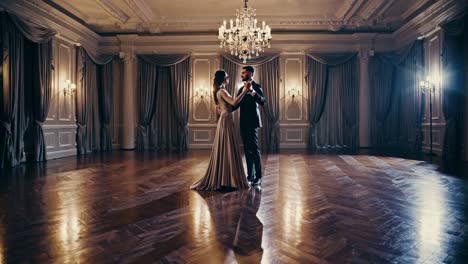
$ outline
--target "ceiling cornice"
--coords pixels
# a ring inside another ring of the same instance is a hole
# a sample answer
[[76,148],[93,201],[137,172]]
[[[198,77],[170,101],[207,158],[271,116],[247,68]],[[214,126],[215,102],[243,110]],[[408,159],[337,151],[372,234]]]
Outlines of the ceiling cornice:
[[422,12],[408,21],[391,35],[396,41],[396,48],[401,48],[416,40],[418,37],[423,36],[437,29],[442,22],[447,21],[456,17],[465,11],[468,6],[468,2],[464,0],[439,0],[428,7]]
[[0,3],[6,10],[18,16],[37,24],[53,30],[57,32],[57,34],[67,39],[75,44],[80,44],[91,50],[97,50],[102,39],[102,37],[74,19],[47,4],[43,1],[37,0],[2,0]]
[[361,17],[366,20],[370,19],[372,17],[381,17],[384,12],[388,10],[389,7],[393,4],[395,0],[370,0],[364,7],[361,12]]
[[127,4],[143,22],[147,24],[151,23],[151,21],[153,21],[155,17],[155,15],[151,8],[145,1],[146,0],[124,0]]
[[[392,40],[387,37],[381,37],[376,39],[377,34],[367,34],[367,33],[339,35],[331,34],[311,34],[291,33],[289,34],[273,34],[274,41],[272,47],[267,52],[284,52],[282,51],[294,52],[300,50],[307,50],[329,52],[343,52],[350,51],[357,52],[364,46],[369,48],[371,41],[375,39],[375,49],[381,51],[392,50]],[[186,53],[213,52],[225,52],[219,48],[219,43],[215,35],[210,34],[208,35],[174,36],[148,36],[126,35],[121,36],[105,37],[103,42],[101,48],[113,54],[116,54],[124,49],[128,49],[128,44],[132,43],[135,53],[141,54],[182,52]]]
[[[356,37],[374,33],[376,50],[396,49],[406,45],[418,37],[434,30],[440,23],[456,16],[467,7],[467,2],[463,0],[419,0],[424,11],[413,17],[393,33],[384,31],[376,32],[336,32],[324,30],[311,30],[304,26],[304,30],[291,30],[286,27],[276,26],[273,31],[272,50],[283,51],[308,50],[308,49],[328,51],[358,50],[364,40]],[[101,36],[93,31],[80,21],[45,3],[50,0],[3,0],[0,5],[10,12],[57,31],[61,37],[75,43],[80,43],[88,48],[96,50],[102,49],[108,52],[117,52],[121,49],[122,43],[123,34],[118,37],[112,36]],[[210,52],[219,49],[219,44],[215,36],[215,31],[199,31],[171,32],[160,34],[133,34],[131,38],[137,52],[167,52],[175,50]],[[338,21],[331,19],[326,22],[313,21],[314,17],[307,21],[299,17],[288,21],[272,18],[269,23],[283,25],[306,25],[315,24],[320,25],[324,23],[340,26]],[[379,13],[390,5],[387,1],[384,5],[380,0],[373,0],[372,7],[363,6],[364,14]],[[185,25],[190,21],[183,21]],[[359,3],[350,1],[355,5]],[[127,0],[131,1],[141,1],[139,0]]]
[[120,22],[125,23],[128,21],[130,17],[116,5],[115,4],[115,3],[109,0],[96,0],[97,3],[107,12],[112,16],[120,21]]

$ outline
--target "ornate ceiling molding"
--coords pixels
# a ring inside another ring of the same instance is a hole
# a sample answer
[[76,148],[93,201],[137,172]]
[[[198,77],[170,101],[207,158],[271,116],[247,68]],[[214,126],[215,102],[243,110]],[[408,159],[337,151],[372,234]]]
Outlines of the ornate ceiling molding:
[[[394,50],[406,45],[420,36],[432,31],[442,22],[454,17],[467,8],[468,2],[464,0],[440,0],[432,2],[422,0],[414,5],[424,4],[418,8],[414,7],[414,12],[424,7],[424,11],[416,15],[412,14],[401,27],[401,21],[381,16],[391,5],[388,1],[369,0],[369,6],[363,6],[357,15],[347,21],[334,17],[313,17],[299,16],[292,19],[278,16],[267,19],[274,29],[273,33],[275,40],[272,50],[277,51],[287,51],[310,50],[331,51],[358,50],[370,42],[361,35],[351,33],[363,28],[371,29],[363,32],[377,32],[375,39],[375,50]],[[134,27],[144,33],[155,31],[170,32],[169,34],[145,35],[134,35],[130,37],[138,52],[168,52],[183,51],[212,52],[218,50],[219,44],[215,37],[215,31],[206,29],[219,24],[223,17],[212,17],[200,19],[195,19],[187,17],[179,17],[168,19],[160,17],[149,23],[120,23],[124,30],[135,32]],[[123,46],[129,46],[130,40],[124,41],[115,37],[101,37],[90,29],[86,24],[65,12],[48,4],[49,0],[2,0],[0,6],[18,15],[25,17],[32,21],[55,30],[59,33],[59,37],[75,43],[80,43],[88,48],[108,52],[119,52]],[[325,30],[349,30],[344,34],[334,34]],[[366,15],[373,18],[366,20]],[[124,0],[128,1],[142,1],[140,0]],[[354,5],[358,3],[350,0]]]
[[119,7],[109,0],[96,0],[97,3],[107,12],[112,16],[120,21],[120,22],[125,23],[129,20],[129,16],[119,8]]
[[336,17],[339,18],[343,19],[355,3],[358,0],[345,0],[341,7],[339,8],[335,14]]
[[441,23],[455,17],[463,12],[468,8],[468,2],[464,0],[441,0],[430,6],[420,14],[416,16],[402,26],[391,35],[396,41],[396,49],[401,48],[415,40],[419,37],[435,30],[438,26]]
[[97,51],[100,42],[102,38],[89,28],[58,10],[49,5],[45,2],[40,0],[0,0],[0,6],[3,6],[7,10],[13,13],[37,24],[54,30],[63,38],[75,44],[80,44],[86,46],[86,48],[92,51]]
[[[275,41],[270,50],[272,52],[285,52],[293,54],[302,51],[345,52],[357,52],[364,47],[371,47],[379,51],[393,49],[392,40],[377,34],[321,34],[299,33],[289,33],[287,34],[278,34],[274,35]],[[219,43],[213,34],[206,34],[204,35],[166,36],[153,36],[123,35],[108,37],[103,37],[104,41],[101,44],[101,50],[106,51],[106,53],[117,54],[122,51],[132,48],[136,54],[165,53],[213,53],[224,52],[219,47]]]
[[[429,1],[431,0],[416,0],[416,1],[411,7],[401,14],[401,18],[406,18],[408,17],[415,12],[421,7]],[[446,0],[442,0],[442,2],[444,1]]]
[[382,16],[395,1],[396,0],[371,0],[366,4],[360,14],[361,17],[366,20],[372,19],[372,17],[382,17]]
[[[294,30],[326,31],[339,32],[368,32],[389,33],[393,32],[401,26],[407,18],[399,15],[392,17],[387,16],[388,11],[401,1],[407,0],[344,0],[338,11],[333,15],[328,14],[311,16],[307,15],[290,17],[278,15],[268,16],[268,20],[273,29],[281,31]],[[126,3],[133,12],[120,14],[121,8],[111,0],[92,0],[102,4],[111,15],[120,21],[116,22],[111,16],[107,19],[89,19],[85,20],[89,27],[96,32],[106,35],[126,33],[143,34],[175,33],[182,32],[187,34],[217,30],[217,25],[226,18],[223,16],[209,15],[201,17],[185,15],[168,17],[160,15],[153,5],[149,5],[146,0],[125,0],[121,3]],[[432,0],[414,0],[417,1],[407,13],[414,16],[414,12],[420,12],[420,5]],[[61,3],[65,0],[43,0],[47,2],[57,2]]]
[[65,9],[79,17],[84,21],[88,21],[90,18],[88,15],[82,12],[65,0],[55,0],[53,1]]
[[366,2],[366,0],[346,0],[342,7],[337,11],[336,15],[337,17],[342,19],[345,21],[347,21],[354,17],[359,11]]
[[144,1],[146,0],[124,0],[127,4],[143,22],[147,24],[151,23],[155,18],[155,15],[151,7]]
[[[395,28],[397,24],[395,20],[382,17],[366,20],[356,16],[348,21],[344,21],[340,19],[321,17],[270,17],[268,20],[270,25],[277,30],[307,30],[338,31],[342,30],[349,31],[358,31],[362,30],[366,31],[385,32],[392,32]],[[120,33],[124,32],[133,33],[147,33],[176,32],[185,32],[216,31],[218,23],[224,18],[202,18],[196,19],[185,17],[178,17],[176,18],[155,20],[151,23],[147,24],[139,22],[128,22],[124,24],[121,23],[109,25],[103,24],[96,26],[98,32],[105,32],[107,36],[113,32]]]

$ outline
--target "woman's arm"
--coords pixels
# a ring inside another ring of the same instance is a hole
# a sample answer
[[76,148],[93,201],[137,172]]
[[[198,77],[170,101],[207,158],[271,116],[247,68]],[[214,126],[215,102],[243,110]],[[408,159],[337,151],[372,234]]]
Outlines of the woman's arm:
[[235,106],[240,103],[240,102],[244,96],[247,92],[248,90],[244,88],[242,91],[242,93],[234,99],[224,90],[221,90],[221,95],[224,100],[229,104],[233,106]]

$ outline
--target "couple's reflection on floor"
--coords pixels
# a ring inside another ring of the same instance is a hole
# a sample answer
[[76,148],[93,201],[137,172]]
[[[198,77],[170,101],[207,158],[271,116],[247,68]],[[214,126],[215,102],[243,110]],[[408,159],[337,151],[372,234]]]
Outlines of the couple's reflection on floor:
[[204,199],[209,209],[218,241],[223,248],[225,254],[224,263],[258,263],[262,260],[263,251],[262,247],[263,225],[261,221],[257,218],[257,214],[261,201],[262,192],[260,187],[252,188],[251,189],[234,191],[214,195],[208,192],[198,192]]

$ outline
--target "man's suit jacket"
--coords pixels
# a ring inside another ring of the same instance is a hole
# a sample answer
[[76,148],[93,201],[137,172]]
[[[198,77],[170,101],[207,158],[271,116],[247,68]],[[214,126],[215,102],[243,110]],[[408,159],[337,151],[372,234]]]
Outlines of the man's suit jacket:
[[[262,127],[261,117],[259,112],[258,105],[265,105],[265,99],[261,85],[258,84],[253,81],[251,87],[256,93],[254,97],[249,94],[246,94],[238,105],[233,107],[233,111],[240,107],[240,124],[242,128],[257,128]],[[237,97],[242,93],[243,86],[238,90]]]

